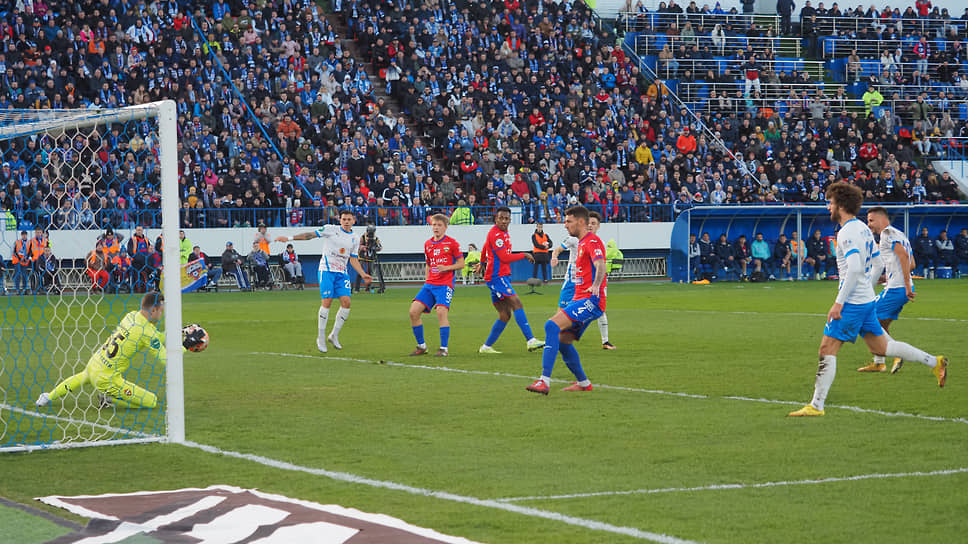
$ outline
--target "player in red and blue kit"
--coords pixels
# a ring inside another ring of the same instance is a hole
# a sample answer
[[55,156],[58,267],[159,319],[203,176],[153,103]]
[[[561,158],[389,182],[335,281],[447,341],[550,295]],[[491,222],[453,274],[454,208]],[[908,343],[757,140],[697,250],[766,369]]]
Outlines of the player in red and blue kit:
[[491,333],[480,348],[478,353],[500,353],[491,346],[497,341],[511,317],[513,315],[527,342],[527,349],[532,352],[544,346],[544,342],[534,337],[521,303],[510,282],[510,263],[523,259],[533,263],[535,258],[529,253],[512,254],[511,249],[511,241],[508,231],[511,216],[509,207],[502,206],[495,209],[494,226],[489,232],[481,254],[482,263],[485,263],[484,279],[491,292],[492,303],[498,313],[498,318],[492,327]]
[[454,293],[454,273],[466,265],[457,240],[445,235],[449,221],[446,215],[438,214],[430,218],[433,237],[425,242],[424,249],[427,267],[425,284],[413,300],[409,310],[409,315],[414,335],[417,342],[417,348],[409,355],[416,356],[427,354],[427,347],[424,338],[421,314],[428,313],[435,308],[440,326],[440,347],[435,356],[447,356],[450,327],[448,317],[450,304]]
[[589,211],[582,206],[575,206],[565,210],[565,226],[569,234],[579,239],[574,274],[576,286],[573,299],[545,323],[545,344],[542,357],[543,368],[541,377],[525,389],[529,391],[547,395],[550,389],[551,376],[558,353],[578,380],[562,391],[592,391],[592,385],[585,374],[573,342],[580,339],[588,325],[603,315],[606,305],[606,274],[605,247],[600,238],[589,229]]

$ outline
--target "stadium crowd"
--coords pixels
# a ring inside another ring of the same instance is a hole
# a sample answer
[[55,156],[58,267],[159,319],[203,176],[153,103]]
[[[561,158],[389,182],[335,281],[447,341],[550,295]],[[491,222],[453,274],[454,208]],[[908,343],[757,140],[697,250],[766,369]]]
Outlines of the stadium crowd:
[[[582,2],[421,3],[387,4],[371,0],[335,1],[332,8],[347,24],[351,36],[338,36],[319,6],[310,2],[204,3],[89,0],[77,2],[35,2],[1,12],[0,108],[76,108],[129,105],[167,98],[177,101],[182,227],[319,224],[334,221],[340,209],[352,208],[360,221],[381,224],[422,224],[432,212],[468,207],[467,222],[486,221],[488,208],[504,204],[519,206],[523,222],[556,222],[566,206],[577,201],[600,211],[607,221],[669,220],[682,208],[702,203],[767,203],[820,201],[824,185],[841,178],[862,186],[868,200],[907,202],[959,199],[955,182],[918,161],[914,139],[884,119],[832,107],[823,99],[781,115],[770,108],[713,108],[698,118],[676,104],[662,80],[646,84],[635,65]],[[157,136],[148,123],[129,123],[106,131],[59,138],[37,136],[4,146],[0,204],[20,224],[67,228],[155,226],[159,221]],[[374,79],[402,105],[398,115],[374,92]],[[340,39],[350,37],[369,58],[356,60]]]

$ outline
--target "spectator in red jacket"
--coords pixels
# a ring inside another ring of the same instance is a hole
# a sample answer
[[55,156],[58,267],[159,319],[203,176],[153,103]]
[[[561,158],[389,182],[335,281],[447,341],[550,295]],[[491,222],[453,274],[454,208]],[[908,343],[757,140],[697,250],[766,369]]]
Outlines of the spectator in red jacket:
[[676,147],[681,154],[686,155],[696,151],[697,147],[696,139],[691,133],[689,127],[685,127],[677,140]]

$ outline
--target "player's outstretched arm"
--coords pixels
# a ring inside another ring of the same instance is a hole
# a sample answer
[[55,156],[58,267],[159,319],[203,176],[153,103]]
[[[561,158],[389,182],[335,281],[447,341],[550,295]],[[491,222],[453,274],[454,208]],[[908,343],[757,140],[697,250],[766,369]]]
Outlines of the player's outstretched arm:
[[366,273],[359,261],[358,257],[350,257],[349,260],[350,265],[354,268],[364,281],[367,283],[371,282],[373,278],[371,275]]
[[311,240],[316,238],[317,236],[316,232],[306,232],[297,234],[291,237],[285,236],[280,236],[276,237],[275,241],[284,243],[296,240]]
[[561,244],[557,244],[552,251],[551,257],[550,264],[553,267],[557,266],[558,262],[558,258],[560,254],[564,249]]

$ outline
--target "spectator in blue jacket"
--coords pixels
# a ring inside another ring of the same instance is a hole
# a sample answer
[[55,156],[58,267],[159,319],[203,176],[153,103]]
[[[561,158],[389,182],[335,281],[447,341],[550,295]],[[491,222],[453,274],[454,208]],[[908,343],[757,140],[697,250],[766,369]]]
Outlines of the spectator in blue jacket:
[[938,258],[937,249],[933,239],[930,238],[927,227],[923,227],[919,236],[913,241],[912,248],[916,263],[923,271],[922,275],[927,277],[930,271],[934,269],[937,264]]
[[[754,272],[763,272],[763,266],[771,259],[771,252],[768,243],[765,241],[762,232],[756,233],[755,238],[751,245],[751,255],[753,259]],[[770,273],[770,279],[774,279],[773,275]]]

